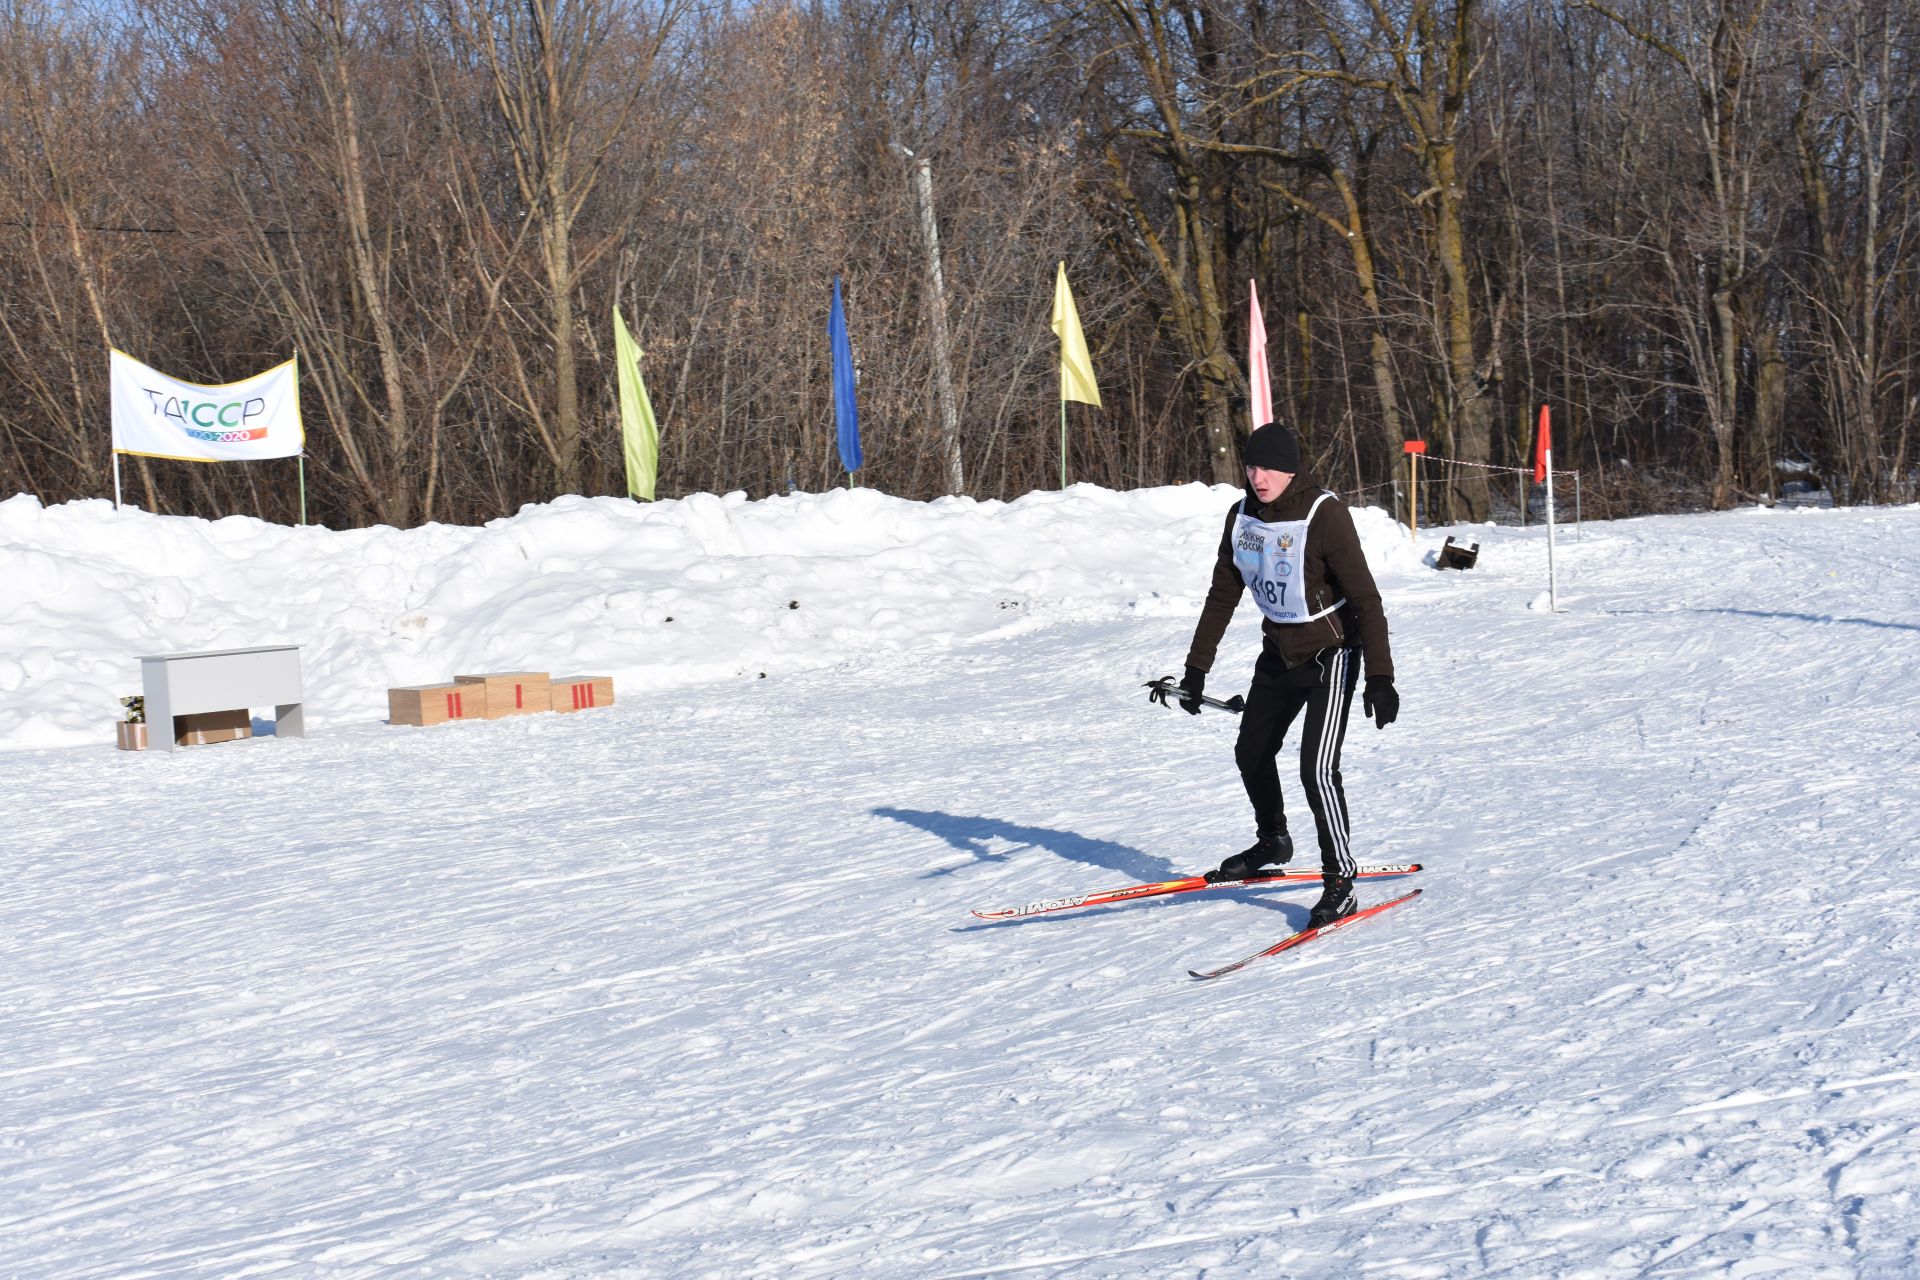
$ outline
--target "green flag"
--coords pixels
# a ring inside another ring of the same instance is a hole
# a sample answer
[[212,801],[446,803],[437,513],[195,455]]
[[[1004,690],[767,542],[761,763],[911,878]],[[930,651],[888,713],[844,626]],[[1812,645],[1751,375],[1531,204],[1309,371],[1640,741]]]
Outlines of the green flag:
[[632,338],[616,305],[613,314],[620,417],[629,496],[648,501],[654,500],[658,466],[659,427],[641,375],[639,362],[642,352]]

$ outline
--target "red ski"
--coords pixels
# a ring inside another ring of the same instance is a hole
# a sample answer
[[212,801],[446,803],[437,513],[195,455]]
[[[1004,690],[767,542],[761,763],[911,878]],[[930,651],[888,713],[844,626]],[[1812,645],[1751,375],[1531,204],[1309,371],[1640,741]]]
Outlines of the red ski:
[[[972,910],[973,916],[984,920],[999,921],[1084,907],[1105,905],[1137,899],[1211,889],[1233,889],[1281,886],[1296,883],[1319,883],[1323,875],[1319,870],[1303,870],[1230,881],[1211,882],[1199,875],[1043,900],[1019,906],[988,910]],[[1354,879],[1372,879],[1416,873],[1424,869],[1421,863],[1405,864],[1363,864],[1357,868]]]
[[1409,893],[1363,909],[1323,926],[1303,930],[1290,935],[1274,945],[1236,962],[1211,970],[1189,970],[1190,976],[1199,979],[1211,979],[1239,970],[1255,960],[1284,952],[1313,939],[1355,923],[1407,902],[1420,895],[1424,890],[1417,888]]

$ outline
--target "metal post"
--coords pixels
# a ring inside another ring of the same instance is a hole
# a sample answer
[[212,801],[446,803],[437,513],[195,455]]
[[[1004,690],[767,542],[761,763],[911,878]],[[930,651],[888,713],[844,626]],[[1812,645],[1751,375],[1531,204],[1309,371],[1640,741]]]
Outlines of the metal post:
[[304,471],[304,453],[298,455],[299,485],[299,525],[304,526],[307,522],[306,489]]
[[120,454],[116,449],[113,454],[114,505],[116,511],[120,510],[122,505],[122,486]]
[[1066,401],[1063,394],[1060,404],[1060,450],[1061,490],[1067,488],[1067,412],[1065,407]]
[[948,482],[952,494],[959,495],[964,491],[964,477],[959,440],[959,428],[954,390],[943,273],[933,202],[930,161],[896,142],[892,148],[912,162],[928,283],[927,303],[932,331],[936,398],[941,420],[940,439],[947,460]]
[[1552,451],[1550,447],[1544,451],[1548,545],[1550,601],[1550,611],[1557,613],[1557,581],[1555,567],[1555,515],[1553,487]]

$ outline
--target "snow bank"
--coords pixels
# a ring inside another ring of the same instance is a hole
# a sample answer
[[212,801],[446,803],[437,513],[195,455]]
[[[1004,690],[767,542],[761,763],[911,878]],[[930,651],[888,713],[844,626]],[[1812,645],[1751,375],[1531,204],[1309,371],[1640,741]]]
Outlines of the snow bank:
[[[740,493],[640,504],[617,498],[563,498],[475,528],[432,525],[411,530],[292,528],[237,516],[215,521],[154,515],[96,500],[46,507],[25,494],[0,503],[0,749],[106,741],[122,695],[140,691],[139,655],[290,642],[302,645],[310,726],[384,718],[387,687],[445,680],[458,670],[525,669],[612,675],[623,690],[667,688],[838,664],[886,651],[938,649],[1004,635],[1040,620],[1170,608],[1186,613],[1206,587],[1206,556],[1235,490],[1196,484],[1119,493],[1084,484],[1007,503],[953,498],[918,504],[866,488],[749,501]],[[1376,571],[1417,565],[1388,514],[1368,508],[1355,516]]]

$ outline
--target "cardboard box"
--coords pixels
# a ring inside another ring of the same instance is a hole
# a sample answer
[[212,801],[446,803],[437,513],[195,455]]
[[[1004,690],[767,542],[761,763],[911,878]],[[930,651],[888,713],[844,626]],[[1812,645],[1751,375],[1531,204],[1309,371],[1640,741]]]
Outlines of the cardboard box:
[[148,746],[147,727],[144,723],[120,721],[116,725],[116,744],[119,750],[132,751],[146,750]]
[[550,678],[547,672],[510,672],[458,675],[453,678],[457,684],[484,686],[486,702],[486,719],[496,719],[516,715],[545,712],[551,709]]
[[613,683],[610,677],[577,676],[552,679],[550,687],[552,709],[557,712],[571,712],[588,708],[610,706],[614,701]]
[[389,722],[395,725],[430,726],[457,720],[475,720],[487,718],[487,691],[484,686],[456,683],[447,683],[422,686],[389,688]]
[[176,746],[194,746],[246,739],[252,736],[250,709],[244,708],[230,710],[173,716]]

